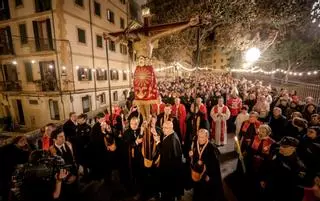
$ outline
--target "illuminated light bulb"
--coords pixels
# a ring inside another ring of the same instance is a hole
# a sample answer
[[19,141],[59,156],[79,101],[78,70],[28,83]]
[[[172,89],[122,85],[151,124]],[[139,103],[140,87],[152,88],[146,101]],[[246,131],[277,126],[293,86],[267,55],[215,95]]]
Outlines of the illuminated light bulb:
[[245,57],[246,61],[250,62],[254,62],[258,60],[261,54],[260,50],[257,48],[251,48],[245,53]]
[[319,72],[315,71],[314,70],[313,74],[317,74]]
[[102,69],[102,72],[106,71],[104,70],[106,69]]
[[289,71],[289,75],[292,75],[294,73],[290,72]]
[[31,60],[31,63],[34,64],[37,62],[35,60]]
[[77,71],[79,68],[78,64],[76,67]]
[[51,70],[53,67],[53,65],[50,64],[49,67]]
[[14,65],[17,65],[17,61],[12,61],[13,66]]
[[66,70],[66,67],[64,66],[62,66],[62,70]]
[[84,71],[87,71],[89,69],[85,68]]
[[295,76],[298,74],[296,73],[292,74]]
[[302,76],[303,74],[304,73],[299,73],[299,76]]
[[309,75],[311,75],[311,72],[306,73]]

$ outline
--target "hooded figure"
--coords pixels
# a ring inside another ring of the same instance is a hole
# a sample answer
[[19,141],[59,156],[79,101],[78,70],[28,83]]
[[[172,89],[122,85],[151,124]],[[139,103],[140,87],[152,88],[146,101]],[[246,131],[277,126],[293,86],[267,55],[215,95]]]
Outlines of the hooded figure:
[[314,175],[318,172],[320,172],[320,162],[319,158],[320,154],[320,127],[318,126],[312,126],[308,128],[307,132],[303,137],[301,141],[301,143],[298,150],[298,153],[300,157],[304,162],[308,170],[309,175],[310,177],[308,178],[310,183],[311,183]]

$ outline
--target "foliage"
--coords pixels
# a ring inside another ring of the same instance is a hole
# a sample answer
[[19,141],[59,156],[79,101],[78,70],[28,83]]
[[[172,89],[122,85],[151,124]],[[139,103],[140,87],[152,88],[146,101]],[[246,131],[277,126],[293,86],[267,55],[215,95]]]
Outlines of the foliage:
[[[187,20],[196,15],[206,20],[209,23],[201,27],[201,47],[204,48],[211,46],[213,41],[216,46],[224,47],[224,51],[233,53],[237,56],[239,52],[254,46],[261,49],[264,52],[271,47],[273,47],[285,40],[288,34],[292,30],[303,31],[310,20],[310,13],[314,0],[152,0],[147,3],[154,15],[153,20],[153,24],[174,22]],[[197,40],[197,28],[192,28],[183,32],[164,38],[160,40],[159,47],[155,52],[155,56],[167,62],[179,60],[188,60],[193,54],[196,49]]]

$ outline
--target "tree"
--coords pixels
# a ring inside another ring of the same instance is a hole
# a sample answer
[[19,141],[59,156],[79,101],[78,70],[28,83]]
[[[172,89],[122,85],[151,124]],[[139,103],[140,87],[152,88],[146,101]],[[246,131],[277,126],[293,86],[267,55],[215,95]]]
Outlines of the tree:
[[[304,24],[306,20],[310,20],[310,12],[313,1],[307,0],[234,0],[152,0],[147,3],[154,15],[153,20],[154,24],[161,23],[166,23],[187,20],[193,16],[198,15],[206,22],[201,31],[200,39],[202,48],[212,45],[213,38],[216,45],[224,48],[224,50],[230,52],[243,50],[254,45],[259,48],[269,48],[275,42],[279,40],[283,40],[288,29],[300,27]],[[168,62],[178,59],[183,60],[192,55],[196,48],[196,29],[194,28],[160,40],[159,47],[155,52],[155,56]]]

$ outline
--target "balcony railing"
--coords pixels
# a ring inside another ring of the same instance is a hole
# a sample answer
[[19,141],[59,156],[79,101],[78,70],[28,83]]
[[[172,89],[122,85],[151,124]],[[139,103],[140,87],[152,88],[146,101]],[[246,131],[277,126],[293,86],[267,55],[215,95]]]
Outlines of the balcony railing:
[[45,92],[54,91],[58,91],[57,80],[36,80],[35,82],[40,91]]
[[[53,51],[54,49],[54,41],[53,39],[43,38],[36,39],[34,38],[25,38],[21,39],[20,37],[13,37],[13,45],[16,53],[19,54],[27,54],[44,51]],[[1,49],[1,44],[0,46],[0,51]]]
[[11,45],[4,43],[0,43],[0,55],[10,55],[14,54],[14,51],[12,47],[9,46]]
[[22,85],[20,80],[16,80],[18,81],[3,81],[1,82],[2,90],[5,91],[22,91]]

